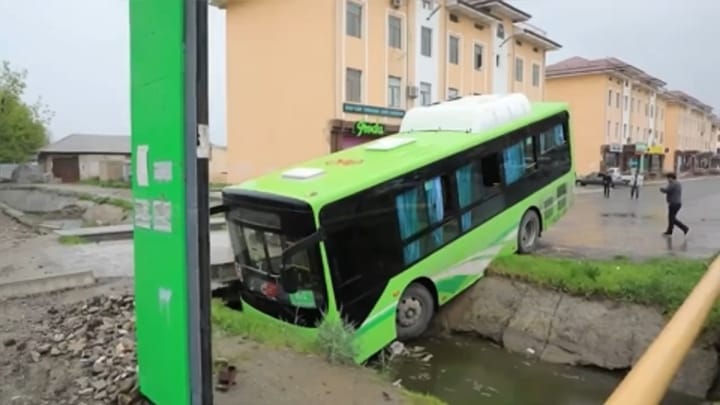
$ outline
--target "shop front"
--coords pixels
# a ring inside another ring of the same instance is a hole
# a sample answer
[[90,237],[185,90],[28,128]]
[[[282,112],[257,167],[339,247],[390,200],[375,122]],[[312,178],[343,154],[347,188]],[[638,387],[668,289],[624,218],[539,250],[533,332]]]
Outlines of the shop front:
[[665,155],[669,150],[663,146],[665,145],[653,145],[649,147],[648,146],[645,157],[646,159],[646,164],[645,166],[647,171],[653,173],[662,174],[665,157]]
[[612,167],[621,167],[621,160],[623,149],[623,145],[618,143],[612,143],[614,144],[603,145],[601,146],[602,162],[601,166],[601,170],[606,170]]
[[399,131],[400,126],[362,120],[354,121],[336,119],[331,121],[330,125],[331,147],[332,152],[338,151],[366,143],[388,135],[394,134]]

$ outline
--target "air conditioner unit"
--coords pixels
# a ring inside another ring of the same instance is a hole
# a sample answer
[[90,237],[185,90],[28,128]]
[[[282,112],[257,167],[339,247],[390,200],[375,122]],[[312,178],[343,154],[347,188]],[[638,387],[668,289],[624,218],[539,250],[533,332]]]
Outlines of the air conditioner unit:
[[407,97],[413,99],[418,97],[418,86],[413,86],[409,85],[408,87],[407,85]]
[[402,6],[402,0],[390,0],[391,7],[398,8]]

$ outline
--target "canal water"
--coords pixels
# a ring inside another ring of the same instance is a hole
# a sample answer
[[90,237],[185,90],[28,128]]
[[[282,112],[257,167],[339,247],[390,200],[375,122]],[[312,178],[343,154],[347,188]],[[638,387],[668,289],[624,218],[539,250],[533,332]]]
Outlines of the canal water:
[[[430,337],[407,346],[412,355],[403,356],[392,362],[391,370],[403,386],[413,391],[431,394],[452,405],[549,405],[588,405],[603,404],[623,375],[596,369],[556,365],[540,362],[527,355],[510,353],[502,348],[487,341],[472,337],[455,336],[451,338]],[[668,393],[662,405],[688,405],[703,404],[702,400],[675,393]]]

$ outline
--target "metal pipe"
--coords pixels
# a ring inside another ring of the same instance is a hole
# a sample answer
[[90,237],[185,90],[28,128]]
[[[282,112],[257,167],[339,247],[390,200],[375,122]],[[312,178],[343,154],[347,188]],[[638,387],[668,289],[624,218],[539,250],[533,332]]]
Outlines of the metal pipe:
[[699,334],[716,300],[720,294],[720,255],[713,261],[703,277],[697,284],[671,319],[606,402],[607,405],[624,405],[628,404],[639,405],[659,404],[670,385],[675,375]]

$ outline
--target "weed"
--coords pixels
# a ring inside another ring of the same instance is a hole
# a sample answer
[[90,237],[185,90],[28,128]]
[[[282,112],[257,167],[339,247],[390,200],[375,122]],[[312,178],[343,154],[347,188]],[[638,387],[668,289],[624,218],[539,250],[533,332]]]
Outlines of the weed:
[[410,391],[403,389],[403,396],[408,400],[410,404],[417,405],[447,405],[447,403],[431,395],[427,394]]
[[116,180],[101,180],[98,178],[93,178],[89,179],[83,180],[80,182],[83,184],[96,186],[106,188],[130,188],[131,184],[128,182]]
[[317,342],[319,350],[323,353],[327,361],[332,364],[355,365],[355,358],[358,352],[354,337],[355,329],[353,325],[338,318],[329,318],[325,317],[318,325],[318,340]]
[[86,243],[85,239],[79,236],[73,235],[63,235],[59,237],[59,242],[64,245],[76,245]]

